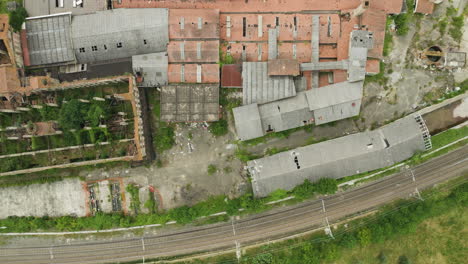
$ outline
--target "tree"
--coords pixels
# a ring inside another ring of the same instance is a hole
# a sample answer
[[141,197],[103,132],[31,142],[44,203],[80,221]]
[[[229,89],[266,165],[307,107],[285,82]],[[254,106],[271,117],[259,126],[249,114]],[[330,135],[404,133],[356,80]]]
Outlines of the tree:
[[14,30],[16,32],[20,31],[25,20],[28,15],[26,9],[23,7],[18,7],[18,8],[10,13],[9,18],[9,22],[11,26]]
[[93,104],[89,109],[87,113],[87,118],[85,119],[90,122],[92,127],[97,127],[100,123],[101,118],[105,120],[106,118],[107,120],[108,116],[106,109],[105,110],[104,106],[97,104]]
[[75,99],[74,99],[64,104],[60,110],[58,121],[59,124],[62,129],[70,130],[71,129],[81,129],[84,124],[84,114],[86,113],[82,103]]

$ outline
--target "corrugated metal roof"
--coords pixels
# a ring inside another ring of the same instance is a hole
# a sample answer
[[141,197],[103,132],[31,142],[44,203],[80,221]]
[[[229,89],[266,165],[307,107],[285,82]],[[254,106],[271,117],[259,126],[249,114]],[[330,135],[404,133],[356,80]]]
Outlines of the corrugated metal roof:
[[293,78],[286,76],[268,76],[268,62],[244,62],[242,71],[243,85],[243,104],[245,105],[253,103],[261,104],[282,99],[285,98],[295,96],[296,94]]
[[73,51],[71,36],[71,16],[68,12],[64,14],[47,16],[46,17],[28,18],[26,21],[26,27],[27,31],[26,35],[30,61],[31,65],[39,65],[59,63],[74,61],[75,57]]
[[222,70],[221,79],[222,77],[221,83],[221,87],[228,88],[242,88],[242,66],[239,64],[233,64],[231,65],[223,65]]
[[278,189],[290,190],[307,179],[313,181],[323,177],[334,178],[340,178],[388,166],[411,157],[414,153],[425,149],[422,133],[417,123],[411,115],[377,130],[359,133],[299,148],[248,162],[249,171],[252,176],[252,183],[255,196],[263,197]]
[[138,85],[141,87],[154,87],[162,85],[166,85],[168,81],[168,76],[167,72],[168,68],[168,58],[165,52],[155,53],[140,55],[136,55],[132,57],[132,66],[134,73],[140,72],[143,78],[143,82]]
[[[89,63],[98,61],[111,60],[130,57],[136,55],[166,51],[168,40],[168,10],[157,8],[148,8],[144,9],[119,9],[97,12],[93,14],[76,16],[73,17],[72,26],[72,35],[76,56],[79,63]],[[84,47],[84,52],[80,51]]]

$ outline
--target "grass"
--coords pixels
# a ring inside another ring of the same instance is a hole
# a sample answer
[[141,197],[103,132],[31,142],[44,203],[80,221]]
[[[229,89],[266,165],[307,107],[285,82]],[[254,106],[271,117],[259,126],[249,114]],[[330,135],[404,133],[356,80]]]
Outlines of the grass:
[[380,69],[379,73],[371,76],[367,75],[365,77],[365,84],[373,82],[379,83],[380,85],[384,85],[387,83],[388,79],[389,78],[385,76],[385,71],[386,65],[384,62],[380,61],[380,66],[379,64]]
[[446,145],[457,140],[466,136],[468,136],[468,127],[466,126],[461,128],[455,129],[450,129],[440,133],[431,137],[433,148],[434,149],[436,149]]
[[160,102],[157,92],[149,93],[148,101],[153,104],[152,106],[152,110],[153,119],[155,123],[155,130],[153,138],[153,144],[156,150],[160,153],[170,149],[175,145],[175,125],[173,124],[160,121]]
[[[397,236],[382,243],[374,244],[364,247],[343,250],[341,258],[333,262],[337,264],[360,263],[398,263],[398,259],[402,256],[407,256],[411,263],[415,264],[438,263],[465,263],[468,253],[465,249],[468,247],[468,233],[465,227],[468,225],[468,209],[461,207],[448,208],[445,214],[425,220],[416,227],[415,231],[411,234]],[[385,256],[386,262],[380,261],[383,257],[381,256]]]
[[189,263],[256,263],[267,264],[326,263],[349,264],[360,263],[364,264],[403,263],[399,260],[406,258],[411,263],[465,263],[464,259],[468,256],[466,249],[468,241],[466,226],[468,219],[468,198],[466,194],[468,187],[465,175],[435,188],[423,192],[424,201],[411,199],[398,201],[379,208],[377,213],[336,226],[333,230],[335,239],[328,238],[322,230],[293,239],[251,248],[243,251],[243,256],[240,262],[236,261],[235,255],[231,253],[208,258]]
[[393,20],[391,17],[387,17],[386,24],[386,28],[384,41],[383,54],[384,56],[388,56],[390,53],[392,47],[393,41],[393,36],[391,32],[390,31],[390,23],[391,25]]

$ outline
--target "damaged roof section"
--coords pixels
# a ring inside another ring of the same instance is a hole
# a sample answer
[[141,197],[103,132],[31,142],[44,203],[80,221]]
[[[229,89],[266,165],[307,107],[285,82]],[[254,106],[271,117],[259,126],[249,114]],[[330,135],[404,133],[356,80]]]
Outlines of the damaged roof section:
[[26,36],[29,53],[30,65],[43,65],[70,62],[74,61],[75,59],[73,48],[71,32],[71,13],[63,13],[65,14],[49,15],[51,16],[27,18],[26,23],[27,32]]
[[426,150],[420,125],[413,116],[409,116],[376,130],[359,133],[299,148],[248,162],[248,169],[252,178],[252,185],[255,197],[263,197],[278,189],[290,190],[307,180],[314,181],[324,177],[336,179],[392,165],[408,158],[418,151]]
[[167,122],[201,122],[205,121],[210,122],[219,120],[219,89],[218,85],[200,84],[199,85],[191,84],[189,85],[173,85],[163,86],[161,90],[161,120]]
[[268,63],[268,75],[271,76],[299,76],[300,74],[300,66],[298,61],[297,60],[287,59],[278,59],[276,60],[270,60]]
[[137,77],[137,81],[141,78],[141,82],[137,83],[141,87],[155,87],[165,85],[168,83],[168,76],[167,72],[168,68],[168,58],[165,52],[155,53],[139,55],[132,56],[132,65],[134,73]]

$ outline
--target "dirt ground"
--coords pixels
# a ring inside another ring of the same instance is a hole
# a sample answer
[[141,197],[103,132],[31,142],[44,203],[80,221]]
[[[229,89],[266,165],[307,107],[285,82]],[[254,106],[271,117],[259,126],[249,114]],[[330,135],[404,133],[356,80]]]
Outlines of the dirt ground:
[[[441,47],[445,51],[468,51],[468,29],[468,21],[466,21],[463,39],[459,45],[451,38],[447,32],[442,36],[437,26],[441,16],[445,15],[446,8],[453,3],[446,1],[442,4],[437,6],[433,16],[426,16],[414,21],[407,35],[402,37],[394,34],[392,48],[390,54],[383,60],[386,64],[385,76],[389,80],[384,86],[377,83],[368,83],[365,87],[363,105],[361,112],[362,122],[358,125],[362,128],[368,128],[372,126],[381,125],[385,122],[413,112],[427,105],[429,101],[443,98],[445,92],[453,90],[455,82],[461,82],[467,78],[467,67],[460,69],[440,69],[429,67],[425,60],[420,58],[420,54],[424,49],[434,45]],[[454,2],[457,6],[465,6],[462,0]]]
[[[151,185],[155,191],[155,198],[160,209],[167,209],[183,205],[191,205],[207,198],[212,195],[226,194],[232,197],[244,192],[248,186],[244,177],[243,166],[234,156],[237,147],[232,133],[221,137],[215,137],[211,134],[203,123],[192,124],[178,124],[176,131],[176,145],[171,149],[161,154],[162,165],[161,169],[155,164],[145,167],[140,167],[129,169],[116,169],[108,171],[94,171],[85,175],[90,179],[99,178],[103,175],[125,175],[125,186],[129,183],[135,183],[140,186],[140,198],[142,205],[148,198],[148,189]],[[209,176],[208,172],[208,165],[214,165],[218,171]],[[127,203],[131,202],[127,194]]]
[[449,127],[451,127],[464,122],[468,119],[468,98],[463,99],[465,100],[455,102],[451,104],[445,106],[435,111],[429,113],[423,116],[427,126],[431,134],[435,134]]

